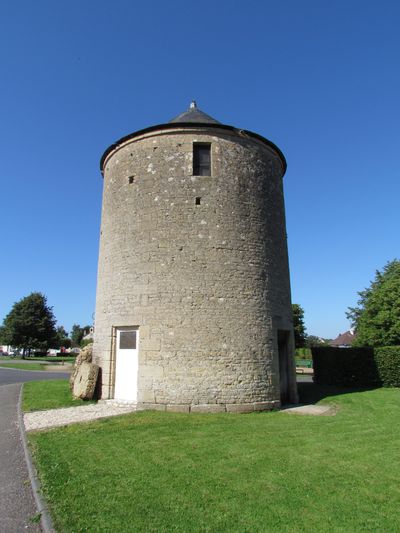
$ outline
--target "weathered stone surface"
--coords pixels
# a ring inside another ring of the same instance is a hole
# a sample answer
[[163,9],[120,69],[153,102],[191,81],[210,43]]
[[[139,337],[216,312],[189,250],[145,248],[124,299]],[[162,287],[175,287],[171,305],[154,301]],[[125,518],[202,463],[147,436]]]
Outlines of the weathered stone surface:
[[227,412],[238,413],[246,413],[253,412],[254,410],[254,404],[250,403],[251,404],[227,404],[226,406],[226,410]]
[[254,405],[254,411],[261,411],[279,409],[282,402],[278,401],[271,401],[269,402],[256,402]]
[[189,413],[190,411],[190,406],[188,405],[167,405],[166,408],[166,410],[172,412]]
[[217,404],[201,404],[199,405],[192,405],[191,408],[191,412],[196,413],[215,413],[224,412],[226,411],[226,407],[225,405]]
[[70,379],[70,387],[71,391],[73,390],[74,382],[76,378],[80,366],[83,362],[90,363],[92,362],[93,350],[93,344],[91,343],[86,346],[82,349],[78,355],[75,360],[74,368],[71,374]]
[[333,416],[337,414],[337,407],[328,405],[327,406],[323,405],[316,405],[312,404],[310,405],[304,405],[288,408],[282,409],[282,412],[290,414],[304,415],[321,416]]
[[93,398],[99,370],[99,366],[91,363],[83,362],[79,366],[77,372],[73,385],[73,397],[88,400]]
[[[280,376],[278,342],[278,330],[288,331],[289,368],[286,376],[292,401],[296,401],[296,381],[293,354],[293,330],[282,181],[283,165],[279,153],[274,146],[236,130],[194,125],[188,129],[175,124],[168,130],[151,130],[126,140],[112,150],[104,162],[104,184],[95,323],[94,361],[102,367],[102,398],[113,398],[115,363],[114,339],[116,326],[136,326],[139,330],[138,402],[141,407],[158,408],[169,405],[190,405],[192,413],[209,404],[208,410],[225,410],[227,405],[252,405],[249,409],[257,410],[280,404]],[[194,142],[211,144],[211,176],[193,176],[193,146]]]
[[143,409],[161,411],[166,411],[166,405],[164,404],[160,404],[148,402],[138,402],[137,406],[138,410],[142,410]]

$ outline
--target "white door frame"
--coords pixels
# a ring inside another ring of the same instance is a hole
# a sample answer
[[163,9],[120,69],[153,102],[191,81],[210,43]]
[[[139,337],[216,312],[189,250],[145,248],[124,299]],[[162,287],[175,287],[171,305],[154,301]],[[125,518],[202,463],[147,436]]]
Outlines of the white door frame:
[[138,378],[139,354],[139,328],[136,326],[120,326],[115,328],[116,335],[115,338],[115,360],[114,399],[124,402],[137,402]]

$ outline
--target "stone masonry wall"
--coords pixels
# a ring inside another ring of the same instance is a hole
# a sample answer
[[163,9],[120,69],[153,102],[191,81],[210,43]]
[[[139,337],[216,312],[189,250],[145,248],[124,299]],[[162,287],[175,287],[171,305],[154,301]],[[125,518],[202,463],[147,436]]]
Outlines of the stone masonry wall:
[[[228,410],[261,409],[278,406],[280,401],[277,328],[292,331],[292,322],[282,180],[282,164],[276,153],[264,143],[253,138],[217,128],[194,127],[152,132],[132,139],[110,154],[105,165],[94,345],[94,360],[102,369],[102,398],[112,398],[114,374],[113,342],[114,328],[120,326],[139,326],[140,335],[138,390],[138,400],[143,406],[182,409]],[[192,176],[193,142],[211,142],[212,176]]]

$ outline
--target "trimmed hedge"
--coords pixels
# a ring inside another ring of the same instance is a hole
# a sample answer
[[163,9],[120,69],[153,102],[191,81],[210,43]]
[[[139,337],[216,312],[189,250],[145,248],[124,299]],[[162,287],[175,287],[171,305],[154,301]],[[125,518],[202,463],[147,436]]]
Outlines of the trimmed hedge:
[[375,348],[375,359],[377,366],[379,375],[384,387],[400,387],[400,346],[391,346],[389,347],[385,347]]
[[318,384],[354,387],[384,386],[389,387],[400,387],[400,346],[375,348],[366,347],[360,348],[348,348],[318,347],[312,348],[314,375],[314,382]]

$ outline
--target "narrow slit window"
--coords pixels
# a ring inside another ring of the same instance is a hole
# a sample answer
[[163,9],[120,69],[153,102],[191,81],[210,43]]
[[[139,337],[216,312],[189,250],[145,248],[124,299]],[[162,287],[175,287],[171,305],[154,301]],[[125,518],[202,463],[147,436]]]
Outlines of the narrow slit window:
[[195,143],[193,145],[193,175],[198,176],[211,176],[211,144]]
[[195,201],[195,205],[200,205],[201,203],[201,197],[196,197]]

